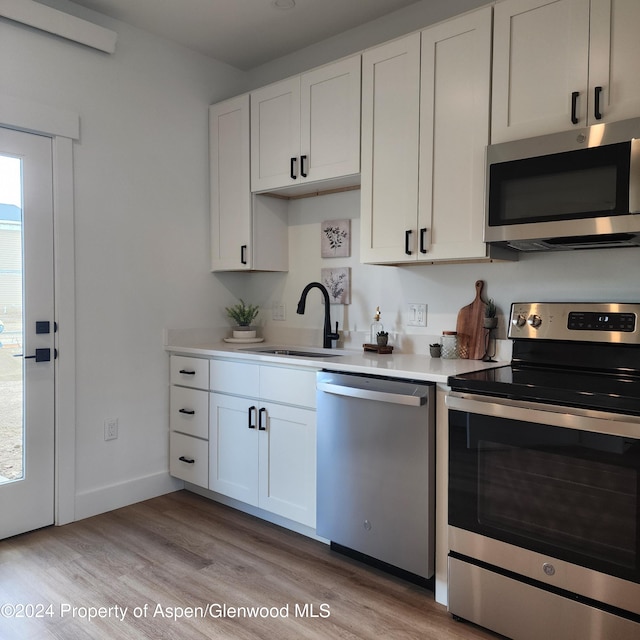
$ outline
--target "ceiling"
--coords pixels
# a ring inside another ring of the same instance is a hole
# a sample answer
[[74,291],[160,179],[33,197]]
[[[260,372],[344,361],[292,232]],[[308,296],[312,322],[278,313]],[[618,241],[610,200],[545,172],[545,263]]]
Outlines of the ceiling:
[[[300,49],[412,4],[418,0],[72,0],[77,4],[104,14],[175,42],[243,70],[248,70],[272,60]],[[292,8],[277,7],[294,3]]]

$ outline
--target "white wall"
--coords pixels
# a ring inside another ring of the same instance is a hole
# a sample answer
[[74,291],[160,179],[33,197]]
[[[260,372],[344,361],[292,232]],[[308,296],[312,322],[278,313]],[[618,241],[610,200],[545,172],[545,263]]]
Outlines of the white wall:
[[[352,301],[350,305],[331,305],[331,322],[339,321],[341,330],[347,330],[346,345],[359,348],[366,337],[376,306],[381,306],[383,325],[392,332],[392,342],[404,351],[426,353],[428,344],[444,330],[455,330],[458,309],[474,300],[475,292],[474,283],[478,278],[485,281],[484,295],[495,299],[501,313],[498,335],[505,338],[504,314],[508,314],[511,302],[523,300],[594,301],[640,301],[640,287],[637,276],[640,268],[640,249],[608,249],[536,254],[522,254],[518,262],[472,264],[450,264],[398,267],[359,264],[359,190],[344,193],[290,201],[290,270],[288,274],[254,274],[247,296],[264,306],[261,316],[266,332],[280,340],[287,332],[311,327],[317,329],[312,338],[320,347],[323,310],[320,293],[312,291],[309,296],[304,316],[296,315],[297,302],[305,283],[320,279],[320,269],[347,266],[351,268]],[[323,220],[351,218],[352,254],[350,258],[321,259],[320,254],[320,225]],[[406,306],[408,302],[419,302],[428,304],[426,329],[407,326]],[[285,301],[287,322],[271,321],[271,306],[278,301]]]
[[[109,55],[0,19],[0,90],[5,94],[80,113],[81,137],[74,145],[77,361],[76,518],[150,496],[168,486],[168,359],[163,347],[164,327],[207,326],[225,321],[217,316],[220,305],[229,304],[235,296],[209,272],[208,219],[208,105],[242,89],[244,73],[188,51],[146,33],[61,1],[48,3],[117,31],[117,53]],[[105,443],[102,422],[108,417],[119,417],[119,439]]]

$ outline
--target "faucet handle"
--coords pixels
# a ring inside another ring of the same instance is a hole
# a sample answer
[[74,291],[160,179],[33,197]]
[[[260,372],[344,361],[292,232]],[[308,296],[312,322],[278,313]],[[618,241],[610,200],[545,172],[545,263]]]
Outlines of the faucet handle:
[[340,337],[338,329],[338,321],[336,321],[335,326],[335,332],[333,333],[329,333],[326,337],[330,340],[339,340]]

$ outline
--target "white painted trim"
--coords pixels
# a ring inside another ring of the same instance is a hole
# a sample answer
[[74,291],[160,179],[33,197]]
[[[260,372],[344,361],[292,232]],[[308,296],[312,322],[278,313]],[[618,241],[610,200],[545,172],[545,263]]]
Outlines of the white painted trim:
[[117,33],[113,31],[31,0],[0,0],[0,16],[93,48],[110,54],[114,53],[117,39]]
[[152,475],[79,493],[76,497],[75,514],[75,519],[79,520],[106,512],[181,489],[185,483],[172,477],[166,472],[161,472]]
[[38,133],[53,136],[61,136],[73,139],[79,139],[80,122],[79,115],[76,113],[11,96],[4,95],[0,96],[0,125],[33,133]]
[[53,194],[54,200],[55,314],[58,330],[55,336],[55,346],[59,355],[55,362],[56,370],[55,450],[55,524],[60,525],[75,521],[75,511],[76,392],[75,321],[75,263],[73,177],[73,142],[70,138],[54,137],[53,142]]
[[11,128],[52,137],[53,163],[54,259],[55,319],[58,324],[58,332],[55,337],[55,344],[60,356],[56,361],[55,420],[55,474],[54,517],[57,526],[75,520],[76,490],[75,486],[76,414],[75,305],[75,262],[73,176],[73,139],[79,138],[79,115],[45,105],[3,95],[0,99],[0,125]]

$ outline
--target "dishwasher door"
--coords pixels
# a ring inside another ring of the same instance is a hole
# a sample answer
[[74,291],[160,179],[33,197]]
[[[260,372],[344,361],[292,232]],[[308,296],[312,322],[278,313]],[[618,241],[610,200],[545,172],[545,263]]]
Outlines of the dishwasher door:
[[427,580],[434,574],[435,456],[434,447],[434,385],[430,383],[321,371],[317,375],[317,534],[340,546]]

